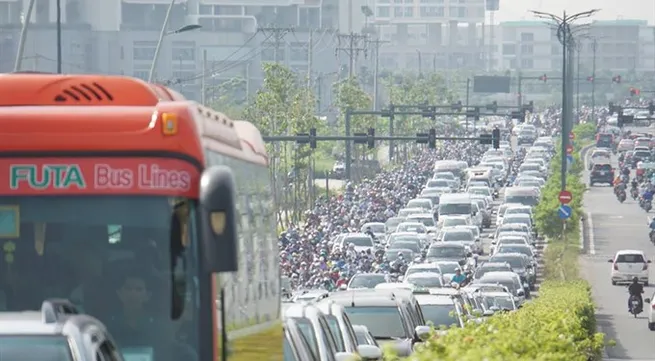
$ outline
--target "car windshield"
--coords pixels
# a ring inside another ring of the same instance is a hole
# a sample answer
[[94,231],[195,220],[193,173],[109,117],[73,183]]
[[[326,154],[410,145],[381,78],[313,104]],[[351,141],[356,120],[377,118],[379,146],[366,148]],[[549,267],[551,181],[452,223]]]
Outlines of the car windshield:
[[526,255],[532,257],[533,255],[531,248],[527,247],[514,246],[506,245],[501,246],[498,251],[500,253],[518,253]]
[[643,256],[640,254],[621,254],[617,257],[616,262],[619,263],[643,263],[645,262]]
[[484,195],[488,196],[492,194],[488,188],[470,188],[469,191],[469,193],[476,194]]
[[484,266],[477,269],[474,275],[475,278],[478,279],[490,272],[499,272],[510,271],[509,267],[505,266],[490,266],[484,267]]
[[364,247],[372,247],[373,245],[373,240],[369,237],[348,237],[344,239],[344,244],[354,244],[355,246]]
[[488,309],[495,307],[502,310],[504,309],[509,310],[514,310],[515,308],[513,301],[510,297],[506,296],[484,296],[483,298],[484,302]]
[[510,264],[510,265],[514,270],[523,269],[525,268],[525,264],[523,259],[519,256],[514,257],[500,256],[494,256],[489,260],[492,262],[504,262]]
[[374,337],[379,339],[400,338],[407,338],[408,336],[404,328],[399,309],[396,307],[346,307],[345,310],[352,324],[354,324],[366,326]]
[[8,335],[2,335],[0,338],[0,360],[15,361],[73,361],[71,354],[68,338],[63,336],[21,335],[14,336]]
[[467,215],[471,214],[471,203],[449,203],[445,204],[440,202],[439,209],[439,215]]
[[295,318],[298,328],[307,341],[312,351],[315,355],[319,355],[320,353],[318,349],[317,342],[317,338],[313,327],[309,319],[305,318]]
[[426,230],[424,225],[419,223],[413,223],[409,224],[401,224],[397,227],[396,231],[399,232],[422,233],[426,233]]
[[506,287],[510,292],[514,293],[517,291],[518,287],[514,280],[503,277],[504,278],[498,278],[491,276],[493,277],[483,277],[479,280],[484,283],[490,283],[499,284]]
[[461,270],[460,264],[452,262],[454,263],[440,263],[439,265],[441,269],[444,274],[454,274],[457,270]]
[[403,259],[406,260],[412,260],[413,258],[413,254],[414,254],[411,250],[407,249],[387,249],[384,254],[388,261],[393,261],[397,259],[402,255]]
[[462,247],[433,247],[428,250],[427,257],[437,257],[450,258],[465,257],[467,251]]
[[423,267],[411,267],[406,271],[406,276],[408,276],[417,273],[422,273],[427,272],[441,274],[442,270],[438,267],[431,268]]
[[[168,330],[181,328],[188,324],[194,329],[198,326],[199,316],[197,312],[198,289],[188,265],[197,265],[197,259],[186,245],[197,243],[196,235],[192,232],[196,208],[193,202],[183,198],[160,196],[127,196],[113,194],[109,196],[0,196],[0,207],[5,221],[0,228],[0,238],[5,238],[4,244],[14,244],[10,258],[3,257],[0,264],[3,270],[11,270],[12,277],[4,279],[0,286],[0,311],[39,310],[43,300],[53,298],[67,298],[82,312],[89,314],[104,323],[120,345],[129,345],[153,356],[153,360],[167,359],[157,355],[176,354],[175,359],[197,360],[197,356],[191,356],[186,351],[190,349],[195,353],[198,348],[197,333],[190,333],[187,338],[177,343],[168,335]],[[126,307],[143,318],[139,340],[120,331],[133,322],[124,317]],[[19,360],[30,359],[30,354],[38,357],[37,344]],[[158,321],[157,327],[147,326],[152,318]],[[181,317],[171,317],[171,312],[181,312]],[[236,298],[231,290],[228,299]],[[231,322],[236,322],[233,316],[228,316]]]
[[525,240],[524,238],[516,237],[506,237],[504,238],[500,238],[498,242],[499,245],[512,244],[526,244]]
[[454,325],[456,326],[460,326],[456,311],[455,304],[448,304],[446,305],[420,305],[424,318],[428,324],[433,325],[436,329],[443,328],[448,328]]
[[436,288],[442,287],[443,285],[440,278],[436,276],[435,277],[419,276],[413,277],[409,276],[403,281],[406,283],[421,287]]
[[607,164],[597,164],[595,165],[594,166],[594,170],[597,171],[606,171],[608,172],[612,170],[611,165]]
[[450,186],[450,183],[445,179],[432,179],[427,182],[427,188],[431,188],[448,187]]
[[385,225],[381,224],[368,224],[363,227],[362,231],[366,231],[368,227],[369,228],[370,228],[373,233],[384,233],[385,231]]
[[430,209],[431,207],[430,201],[425,199],[413,199],[408,202],[407,205],[408,208],[417,208]]
[[400,249],[406,249],[410,250],[415,253],[420,253],[420,246],[416,242],[396,241],[389,245],[387,249],[389,250]]
[[468,231],[446,231],[443,236],[443,241],[461,241],[470,242],[474,241],[474,238],[472,233]]
[[387,222],[385,224],[388,229],[392,230],[396,228],[397,226],[403,222],[404,222],[404,218],[394,218],[387,220]]
[[386,282],[386,277],[382,274],[368,274],[364,275],[360,274],[356,274],[352,279],[348,287],[351,288],[365,288],[370,289],[375,288],[376,285]]
[[451,173],[437,173],[432,177],[435,179],[442,179],[451,180],[455,180],[455,178],[453,174]]
[[538,199],[537,195],[509,195],[505,197],[505,202],[508,203],[517,203],[525,205],[533,206],[537,205],[538,201]]
[[445,218],[442,224],[443,227],[452,227],[462,225],[467,225],[467,221],[463,218]]
[[523,214],[528,215],[530,214],[530,210],[526,208],[508,208],[505,213],[506,215],[519,214]]
[[506,213],[504,218],[503,219],[503,224],[524,224],[529,225],[530,223],[530,219],[526,217],[522,217],[510,216]]
[[434,219],[430,217],[411,217],[409,218],[413,221],[421,222],[424,226],[429,227],[434,227],[435,225]]
[[344,340],[339,325],[339,323],[336,317],[332,315],[326,315],[325,317],[327,321],[330,331],[333,337],[337,344],[338,352],[345,352]]

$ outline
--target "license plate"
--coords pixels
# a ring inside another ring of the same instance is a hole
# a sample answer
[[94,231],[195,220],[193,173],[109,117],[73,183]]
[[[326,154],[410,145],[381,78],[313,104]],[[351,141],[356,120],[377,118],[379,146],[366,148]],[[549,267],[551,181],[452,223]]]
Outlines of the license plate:
[[602,172],[601,170],[600,175],[604,175],[607,173],[603,171]]

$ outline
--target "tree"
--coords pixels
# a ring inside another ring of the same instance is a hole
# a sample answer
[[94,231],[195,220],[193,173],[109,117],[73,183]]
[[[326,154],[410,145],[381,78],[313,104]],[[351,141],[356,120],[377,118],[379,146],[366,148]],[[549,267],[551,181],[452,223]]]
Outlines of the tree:
[[[245,110],[245,118],[257,126],[263,134],[275,136],[288,134],[305,133],[311,128],[317,128],[321,126],[314,114],[315,97],[305,82],[301,81],[293,71],[283,65],[276,63],[265,63],[263,67],[264,75],[264,84],[255,97]],[[278,210],[278,222],[281,227],[288,227],[291,223],[300,221],[302,212],[308,205],[307,190],[310,158],[312,153],[308,146],[295,144],[290,142],[267,144],[267,151],[269,155],[272,181],[274,192],[274,200]]]
[[244,115],[244,111],[248,100],[246,81],[245,79],[238,77],[240,78],[233,78],[223,82],[216,86],[210,87],[207,91],[208,102],[210,107],[225,114],[232,119],[242,119]]

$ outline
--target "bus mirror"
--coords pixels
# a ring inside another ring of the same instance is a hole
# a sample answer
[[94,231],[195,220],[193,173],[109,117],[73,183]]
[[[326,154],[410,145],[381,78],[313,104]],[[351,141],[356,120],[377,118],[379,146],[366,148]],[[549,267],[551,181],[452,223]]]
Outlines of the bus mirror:
[[230,168],[223,166],[215,166],[206,169],[203,173],[200,182],[200,219],[201,251],[204,270],[209,273],[226,272],[235,272],[238,268],[238,249],[236,219],[235,182]]

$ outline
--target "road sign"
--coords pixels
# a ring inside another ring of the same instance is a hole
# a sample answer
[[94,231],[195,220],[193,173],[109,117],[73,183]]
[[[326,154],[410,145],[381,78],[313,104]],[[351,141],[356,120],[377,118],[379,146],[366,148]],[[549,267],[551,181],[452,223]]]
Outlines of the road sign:
[[573,147],[574,146],[569,144],[566,148],[567,154],[572,154],[574,149]]
[[566,190],[564,190],[559,193],[559,197],[558,198],[561,204],[567,204],[571,202],[572,198],[572,193]]
[[575,134],[572,132],[570,132],[569,135],[569,139],[571,140],[575,140]]
[[572,209],[569,205],[565,204],[562,204],[558,209],[558,215],[560,219],[567,219],[571,217],[572,213]]

